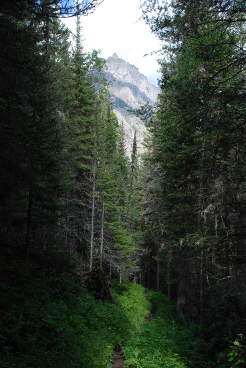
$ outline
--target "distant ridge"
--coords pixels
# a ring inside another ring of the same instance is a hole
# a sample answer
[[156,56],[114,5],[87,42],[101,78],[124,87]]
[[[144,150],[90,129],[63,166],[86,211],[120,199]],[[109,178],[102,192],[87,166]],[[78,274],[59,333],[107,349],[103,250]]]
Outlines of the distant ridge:
[[129,63],[115,53],[107,59],[106,66],[106,76],[110,83],[110,87],[109,88],[115,112],[118,118],[120,123],[122,123],[125,135],[125,143],[128,156],[130,156],[134,133],[136,130],[138,143],[138,152],[143,152],[143,148],[142,144],[146,135],[146,128],[142,120],[131,111],[139,108],[146,103],[151,104],[155,104],[159,93],[159,89],[148,81],[147,77],[140,73],[137,67]]

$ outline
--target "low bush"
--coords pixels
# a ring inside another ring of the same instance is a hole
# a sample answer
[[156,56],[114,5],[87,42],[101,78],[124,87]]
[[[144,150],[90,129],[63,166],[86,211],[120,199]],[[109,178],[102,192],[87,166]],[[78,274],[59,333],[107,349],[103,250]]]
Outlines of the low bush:
[[24,272],[23,263],[14,261],[7,266],[4,262],[1,269],[3,281],[0,285],[1,298],[0,347],[0,368],[112,368],[112,357],[115,348],[121,346],[126,357],[129,368],[174,368],[203,367],[196,352],[197,342],[190,331],[184,328],[182,321],[178,317],[174,307],[162,293],[146,290],[136,283],[114,284],[112,292],[113,296],[113,303],[97,300],[77,281],[73,281],[70,273],[59,274],[35,265],[30,266],[29,272]]
[[151,304],[144,299],[144,290],[139,284],[117,286],[113,292],[114,298],[114,303],[98,301],[80,284],[72,280],[68,274],[60,276],[49,273],[33,272],[32,277],[28,276],[18,267],[14,272],[12,267],[12,278],[5,274],[5,282],[0,285],[1,297],[0,347],[0,368],[106,368],[111,367],[111,360],[115,346],[124,344],[142,324],[145,317],[149,312]]

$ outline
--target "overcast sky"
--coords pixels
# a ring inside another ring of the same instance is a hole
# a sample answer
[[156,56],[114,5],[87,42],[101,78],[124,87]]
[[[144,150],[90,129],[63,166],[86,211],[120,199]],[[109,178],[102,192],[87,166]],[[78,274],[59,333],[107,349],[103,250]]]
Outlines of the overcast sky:
[[[156,80],[158,76],[157,71],[159,67],[157,61],[157,55],[149,56],[144,55],[160,49],[160,44],[157,38],[151,32],[148,26],[140,19],[141,13],[139,6],[139,0],[104,0],[91,15],[81,17],[82,33],[83,43],[85,50],[100,49],[102,57],[106,58],[110,56],[115,52],[122,58],[134,65],[153,82],[156,84]],[[75,33],[75,17],[65,20],[66,25]]]

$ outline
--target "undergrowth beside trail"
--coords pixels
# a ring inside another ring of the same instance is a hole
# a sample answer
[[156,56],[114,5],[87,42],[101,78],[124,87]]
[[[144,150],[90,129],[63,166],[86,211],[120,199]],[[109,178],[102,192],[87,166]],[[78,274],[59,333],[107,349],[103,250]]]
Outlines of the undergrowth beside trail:
[[[166,298],[158,293],[148,291],[149,297],[145,297],[146,290],[141,286],[133,283],[129,283],[121,285],[115,284],[113,288],[113,303],[96,300],[78,281],[72,281],[68,274],[59,275],[33,268],[26,277],[20,264],[12,264],[10,273],[5,269],[3,282],[0,287],[1,294],[0,355],[0,368],[109,368],[113,366],[111,361],[114,349],[120,345],[124,351],[130,368],[172,368],[201,367],[189,364],[196,361],[193,339],[190,332],[181,328],[177,321],[176,313]],[[157,305],[157,313],[154,319],[149,322],[147,317],[151,310],[151,303]]]
[[125,354],[129,368],[184,368],[193,367],[195,368],[208,367],[207,363],[202,360],[198,352],[198,347],[199,341],[193,336],[191,331],[184,326],[183,322],[179,317],[176,312],[174,305],[169,301],[167,297],[159,292],[148,290],[148,297],[156,313],[144,323],[141,330],[136,333],[128,342],[124,349]]
[[1,297],[0,306],[1,310],[0,333],[0,368],[108,368],[112,366],[111,360],[115,346],[124,344],[142,324],[150,309],[150,304],[144,297],[144,289],[140,285],[132,284],[126,284],[122,286],[115,286],[113,293],[114,303],[98,301],[77,281],[72,280],[69,273],[59,274],[34,266],[30,267],[28,274],[24,272],[24,263],[12,261],[7,267],[3,262],[1,269],[1,278],[0,289]]

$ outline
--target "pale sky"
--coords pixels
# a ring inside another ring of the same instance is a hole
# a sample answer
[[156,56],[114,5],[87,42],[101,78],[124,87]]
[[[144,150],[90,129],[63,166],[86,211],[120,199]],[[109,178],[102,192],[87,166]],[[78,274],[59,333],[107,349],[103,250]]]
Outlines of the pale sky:
[[[139,0],[104,0],[96,9],[93,13],[87,16],[81,16],[82,34],[82,39],[84,48],[87,52],[93,49],[101,50],[101,56],[107,58],[116,52],[118,56],[138,67],[141,73],[145,74],[151,82],[156,84],[156,80],[158,77],[158,72],[159,67],[157,61],[158,55],[148,56],[143,55],[159,50],[161,46],[159,41],[151,32],[149,28],[141,18],[141,11],[139,8]],[[75,33],[75,17],[64,20],[65,24]]]

